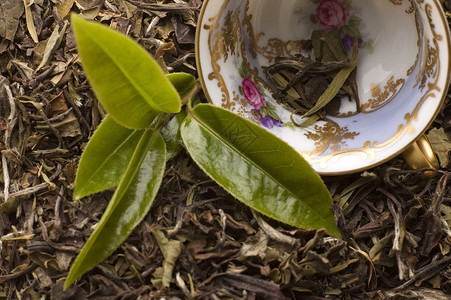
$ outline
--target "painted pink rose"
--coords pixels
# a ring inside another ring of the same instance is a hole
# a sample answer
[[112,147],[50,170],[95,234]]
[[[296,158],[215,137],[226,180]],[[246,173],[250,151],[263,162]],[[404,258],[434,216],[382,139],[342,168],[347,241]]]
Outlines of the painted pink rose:
[[252,80],[247,77],[244,77],[242,84],[242,88],[244,96],[244,97],[248,103],[258,110],[261,107],[265,105],[265,101],[258,88]]
[[318,21],[321,28],[325,30],[329,30],[335,28],[340,27],[348,23],[350,16],[343,1],[341,0],[322,0],[318,5],[316,9],[316,17]]

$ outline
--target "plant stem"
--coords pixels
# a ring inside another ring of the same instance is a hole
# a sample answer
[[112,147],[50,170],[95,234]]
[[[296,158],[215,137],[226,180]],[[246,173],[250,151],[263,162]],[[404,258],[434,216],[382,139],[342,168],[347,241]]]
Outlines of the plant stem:
[[[186,105],[187,105],[188,109],[189,112],[191,109],[190,101],[200,92],[201,88],[199,82],[196,82],[196,83],[189,92],[184,95],[181,99],[181,103],[182,107]],[[161,116],[158,121],[157,121],[155,126],[149,126],[156,129],[159,130],[173,117],[174,113],[166,113],[159,116]]]

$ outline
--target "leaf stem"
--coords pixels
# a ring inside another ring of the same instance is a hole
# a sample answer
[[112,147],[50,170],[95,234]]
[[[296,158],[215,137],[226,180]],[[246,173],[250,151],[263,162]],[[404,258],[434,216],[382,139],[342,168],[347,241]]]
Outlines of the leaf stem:
[[196,83],[189,92],[182,97],[181,101],[181,105],[183,106],[185,105],[191,100],[199,93],[201,89],[201,84],[200,86],[199,81],[196,81]]
[[[189,113],[192,109],[191,104],[191,100],[198,94],[201,89],[200,83],[196,82],[196,83],[188,93],[184,95],[181,99],[181,103],[182,107],[186,105],[187,105],[188,111]],[[176,114],[172,113],[165,113],[159,115],[161,116],[154,126],[151,125],[150,127],[159,130]]]

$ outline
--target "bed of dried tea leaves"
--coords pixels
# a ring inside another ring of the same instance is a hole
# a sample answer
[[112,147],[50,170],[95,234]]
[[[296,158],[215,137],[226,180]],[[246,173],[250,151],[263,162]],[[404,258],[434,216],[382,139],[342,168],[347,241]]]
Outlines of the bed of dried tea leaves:
[[[92,92],[81,69],[70,27],[65,19],[70,9],[95,19],[136,39],[170,70],[196,73],[194,58],[194,33],[201,0],[182,1],[104,0],[35,0],[24,10],[23,0],[5,0],[0,2],[0,143],[2,172],[0,179],[0,298],[5,299],[449,299],[451,292],[451,196],[449,190],[449,136],[451,132],[451,103],[447,101],[429,136],[434,140],[444,167],[433,180],[422,180],[417,171],[409,171],[400,158],[363,173],[325,179],[336,202],[334,208],[340,228],[345,232],[343,242],[329,237],[322,232],[294,229],[261,217],[232,198],[203,174],[184,152],[169,163],[162,188],[149,214],[120,248],[110,257],[64,292],[62,287],[71,263],[101,215],[112,193],[107,191],[73,203],[71,196],[76,168],[83,148],[104,114]],[[451,8],[446,0],[445,9]]]

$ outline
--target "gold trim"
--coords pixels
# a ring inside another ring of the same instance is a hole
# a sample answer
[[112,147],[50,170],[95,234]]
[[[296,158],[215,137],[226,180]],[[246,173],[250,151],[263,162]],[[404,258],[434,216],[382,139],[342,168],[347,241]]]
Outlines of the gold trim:
[[286,41],[288,42],[283,41],[278,38],[272,38],[268,39],[267,46],[258,46],[261,39],[264,35],[264,33],[260,33],[256,36],[257,44],[257,52],[268,60],[268,63],[272,63],[277,57],[283,57],[292,56],[296,54],[299,54],[302,48],[302,41]]
[[391,3],[395,5],[402,5],[403,0],[390,0]]
[[[225,1],[222,6],[219,13],[216,18],[209,19],[209,23],[212,25],[204,25],[204,28],[209,31],[209,36],[208,40],[210,41],[214,39],[218,39],[216,43],[208,43],[210,53],[212,57],[211,61],[213,70],[208,76],[208,80],[218,80],[218,87],[220,87],[222,94],[222,99],[223,107],[231,110],[236,104],[230,101],[230,96],[227,87],[223,78],[220,73],[221,69],[218,63],[219,59],[225,54],[226,56],[228,55],[227,46],[232,51],[234,51],[233,44],[225,44],[224,38],[230,37],[228,35],[224,36],[221,31],[217,32],[215,36],[213,34],[220,26],[219,22],[216,21],[221,17],[227,6],[228,2],[229,1]],[[233,28],[229,30],[231,34],[234,32]],[[231,25],[236,24],[236,22],[231,22]]]
[[315,133],[311,132],[304,133],[306,137],[315,142],[316,149],[312,152],[303,152],[304,155],[309,156],[318,156],[325,152],[329,148],[335,152],[341,151],[342,147],[346,146],[345,140],[352,139],[356,136],[360,134],[356,132],[350,132],[347,127],[341,128],[338,123],[332,121],[328,119],[324,126],[320,126],[316,124],[314,127]]
[[[413,10],[415,13],[415,21],[418,39],[417,40],[417,46],[419,50],[421,46],[421,34],[423,31],[423,26],[421,22],[420,21],[420,13],[416,10],[412,0],[410,0],[413,8]],[[412,75],[417,65],[418,64],[420,51],[417,51],[417,53],[414,64],[413,64],[409,70],[408,70],[406,75],[408,76]]]
[[371,84],[372,98],[366,103],[361,106],[361,113],[370,113],[383,107],[396,97],[397,93],[402,89],[405,83],[405,78],[400,78],[395,81],[394,76],[392,76],[386,83],[382,91],[379,83],[375,84],[373,83]]
[[[411,6],[406,10],[406,14],[407,13],[409,14],[414,12],[415,10],[414,4],[413,4],[412,0],[407,0],[410,2]],[[399,6],[403,4],[403,0],[388,0],[393,4]]]

